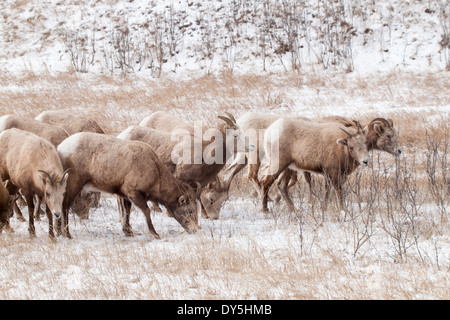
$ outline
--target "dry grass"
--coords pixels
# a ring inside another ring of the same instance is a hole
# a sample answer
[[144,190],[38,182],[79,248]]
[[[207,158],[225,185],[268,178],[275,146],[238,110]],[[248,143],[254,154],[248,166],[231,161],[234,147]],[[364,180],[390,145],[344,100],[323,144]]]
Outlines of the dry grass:
[[[402,159],[396,162],[387,154],[374,153],[374,168],[351,177],[346,196],[350,209],[346,219],[332,207],[323,212],[319,199],[308,205],[305,185],[300,182],[293,192],[298,212],[286,213],[282,203],[275,207],[271,216],[263,216],[259,211],[259,200],[252,195],[253,190],[242,172],[234,182],[230,198],[219,221],[201,221],[202,231],[193,237],[177,231],[181,227],[163,215],[153,216],[155,227],[161,230],[162,240],[149,242],[142,217],[137,212],[132,223],[137,236],[132,239],[123,238],[117,218],[110,215],[117,209],[108,198],[88,221],[71,220],[74,240],[59,239],[55,245],[45,239],[45,222],[38,225],[38,239],[28,239],[25,225],[13,219],[14,235],[3,233],[0,237],[0,284],[0,298],[99,299],[274,299],[449,299],[449,222],[441,218],[448,216],[448,194],[445,190],[444,172],[448,175],[448,167],[442,167],[444,145],[449,143],[449,97],[445,90],[449,83],[449,74],[421,75],[394,73],[379,77],[363,78],[351,74],[339,75],[314,73],[307,75],[232,76],[228,74],[183,81],[101,77],[67,74],[41,76],[30,73],[20,78],[0,74],[0,115],[12,113],[33,117],[47,109],[69,109],[94,118],[110,133],[119,132],[157,110],[168,110],[187,119],[210,118],[229,110],[238,116],[249,110],[287,114],[305,114],[312,117],[333,114],[357,117],[364,123],[377,116],[391,117],[400,131],[400,144],[403,150]],[[434,149],[439,151],[434,171],[439,185],[434,195],[427,170],[427,160]],[[417,190],[415,212],[407,193],[400,193],[399,185],[411,195]],[[438,208],[436,195],[447,201],[444,214]],[[322,178],[316,177],[317,194],[323,193]]]

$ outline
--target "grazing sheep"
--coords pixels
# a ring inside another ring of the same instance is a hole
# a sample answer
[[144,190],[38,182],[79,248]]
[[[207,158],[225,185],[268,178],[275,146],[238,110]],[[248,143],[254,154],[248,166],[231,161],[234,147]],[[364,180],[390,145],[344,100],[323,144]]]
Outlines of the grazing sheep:
[[[367,127],[363,132],[361,125],[357,123],[357,131],[343,129],[340,124],[326,123],[317,123],[302,120],[282,118],[274,122],[266,131],[264,136],[265,146],[265,154],[268,159],[268,164],[262,182],[262,211],[268,212],[267,204],[269,188],[280,174],[287,168],[323,174],[333,186],[338,194],[340,210],[344,209],[343,202],[342,185],[350,174],[354,171],[359,164],[368,165],[369,155],[366,144]],[[288,204],[290,210],[294,210],[293,203],[287,195],[283,195]],[[329,188],[327,183],[325,202],[328,200]]]
[[[217,117],[222,121],[206,131],[188,125],[172,116],[162,112],[158,112],[153,118],[163,119],[170,122],[165,126],[164,131],[160,131],[162,121],[144,122],[140,124],[155,125],[158,129],[151,129],[140,127],[132,127],[123,132],[119,137],[144,141],[150,144],[168,167],[175,173],[176,177],[183,181],[190,183],[199,182],[203,186],[201,196],[202,214],[205,218],[214,219],[218,219],[221,206],[209,205],[211,199],[207,199],[207,195],[212,187],[219,186],[213,182],[217,180],[217,175],[227,162],[243,145],[245,151],[252,147],[244,137],[243,133],[238,127],[234,118],[231,114],[227,113],[227,117],[223,116]],[[175,148],[188,149],[192,157],[189,159],[173,159],[173,156]],[[217,133],[220,139],[215,138],[213,142],[209,143],[203,139],[203,135],[211,129]],[[201,158],[199,162],[195,157],[196,149],[191,149],[196,141],[200,141],[199,148]],[[208,157],[207,150],[214,150],[214,155],[218,161],[208,161]],[[174,138],[178,135],[188,139],[179,144]],[[229,130],[233,134],[231,137]],[[172,117],[173,121],[169,121]]]
[[[17,192],[17,188],[12,185],[9,180],[2,183],[0,181],[0,234],[5,226],[9,231],[13,231],[9,225],[9,220],[13,213],[13,205],[16,199],[15,195]],[[12,186],[15,190],[11,191]]]
[[63,235],[71,238],[68,226],[68,212],[73,201],[86,185],[87,188],[118,195],[123,198],[123,204],[126,208],[126,212],[121,211],[122,225],[126,235],[133,235],[129,221],[129,211],[132,203],[142,211],[146,218],[147,225],[151,235],[155,238],[160,238],[153,226],[150,215],[150,210],[147,205],[146,201],[155,201],[165,206],[172,217],[176,219],[189,234],[199,230],[196,200],[196,191],[190,186],[183,183],[175,178],[157,156],[148,144],[138,141],[128,141],[101,134],[84,132],[72,135],[58,146],[58,152],[66,168],[74,168],[68,181],[66,195],[64,199],[63,220]]
[[9,129],[0,133],[0,176],[2,180],[10,180],[21,192],[25,198],[28,206],[29,218],[29,232],[31,236],[35,236],[34,217],[39,206],[40,199],[44,199],[46,206],[46,211],[49,222],[49,236],[54,239],[52,214],[57,219],[61,217],[63,200],[66,189],[66,184],[68,176],[67,170],[63,171],[63,165],[54,145],[48,141],[32,133],[16,129]]
[[7,115],[0,117],[0,132],[12,128],[16,128],[25,131],[33,133],[41,137],[46,139],[56,146],[70,135],[65,130],[60,128],[31,118],[14,115]]
[[78,132],[93,132],[102,134],[106,133],[104,131],[96,121],[90,118],[82,116],[76,115],[72,111],[66,110],[47,110],[39,114],[35,119],[42,122],[55,126],[59,127],[65,130],[70,136]]
[[[39,114],[35,119],[37,120],[63,129],[71,135],[80,132],[92,132],[102,134],[106,133],[104,131],[96,121],[90,118],[74,114],[74,112],[70,110],[47,110]],[[91,207],[98,207],[101,194],[100,192],[83,192],[77,198],[72,206],[72,211],[82,219],[89,219],[89,212]]]
[[[211,128],[204,128],[217,132],[221,139],[216,139],[212,142],[203,140],[203,135],[208,131],[201,130],[187,124],[175,117],[164,112],[156,112],[142,121],[140,126],[130,127],[118,136],[119,138],[143,141],[151,145],[163,162],[167,165],[177,178],[188,183],[194,183],[199,182],[202,186],[201,201],[203,218],[218,219],[222,201],[208,196],[212,188],[224,186],[216,183],[217,175],[225,165],[228,160],[239,151],[249,151],[254,148],[245,137],[242,131],[236,123],[235,118],[230,114],[217,117],[222,121]],[[188,149],[191,155],[189,159],[173,159],[173,155],[177,148],[184,150]],[[207,161],[205,154],[209,150],[215,150],[217,161]],[[194,147],[196,139],[200,140],[200,162],[195,157],[196,151]],[[177,137],[188,138],[180,143],[175,138]],[[142,127],[142,125],[152,126],[155,128]],[[220,201],[220,205],[215,205],[216,201]]]

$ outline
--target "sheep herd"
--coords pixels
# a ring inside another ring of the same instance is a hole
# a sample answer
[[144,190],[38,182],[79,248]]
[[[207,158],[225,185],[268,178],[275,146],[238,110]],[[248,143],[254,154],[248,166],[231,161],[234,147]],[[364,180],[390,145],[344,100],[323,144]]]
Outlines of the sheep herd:
[[41,203],[44,205],[49,227],[48,236],[54,241],[59,234],[71,239],[69,228],[69,209],[78,214],[86,214],[91,206],[98,205],[98,196],[103,192],[116,195],[123,232],[128,236],[134,235],[129,221],[132,204],[144,213],[151,238],[160,238],[152,223],[148,201],[152,203],[152,210],[161,211],[159,205],[165,207],[168,215],[176,219],[189,234],[199,230],[198,212],[199,206],[204,219],[218,219],[222,205],[227,199],[231,183],[236,174],[247,166],[249,179],[260,194],[262,211],[268,212],[269,189],[275,184],[281,197],[287,204],[289,210],[296,210],[287,192],[298,179],[297,174],[302,173],[311,189],[311,173],[322,174],[327,182],[324,203],[328,202],[331,185],[338,195],[339,207],[343,209],[342,185],[350,174],[360,165],[367,166],[370,158],[369,151],[373,149],[387,152],[397,157],[402,152],[397,148],[398,134],[391,119],[375,118],[364,126],[358,121],[336,116],[313,120],[301,117],[286,117],[271,114],[247,113],[236,120],[232,114],[219,115],[215,121],[207,126],[200,121],[188,123],[166,112],[156,112],[141,121],[139,125],[130,127],[116,136],[106,134],[99,124],[92,119],[64,111],[45,111],[34,119],[12,115],[0,116],[0,173],[3,182],[0,186],[0,230],[12,231],[9,221],[13,215],[24,220],[17,202],[24,199],[28,210],[28,229],[31,236],[36,236],[34,220],[40,218]]

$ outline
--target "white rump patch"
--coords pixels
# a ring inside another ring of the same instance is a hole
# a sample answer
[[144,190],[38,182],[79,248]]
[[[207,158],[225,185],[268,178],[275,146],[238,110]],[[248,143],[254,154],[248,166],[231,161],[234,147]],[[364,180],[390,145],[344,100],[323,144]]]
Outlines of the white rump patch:
[[7,115],[0,117],[0,131],[4,131],[5,129],[6,124],[10,116],[11,115]]
[[82,131],[81,133],[77,133],[67,138],[62,142],[58,145],[57,150],[61,158],[65,158],[71,155],[77,149],[83,134]]
[[35,117],[35,120],[42,121],[43,116],[46,114],[46,111],[43,112],[39,114],[39,115]]
[[129,127],[118,135],[117,138],[123,140],[130,140],[130,134],[134,127],[132,126],[130,127]]
[[141,126],[146,127],[148,122],[149,122],[150,116],[148,116],[144,118],[139,124],[139,126]]

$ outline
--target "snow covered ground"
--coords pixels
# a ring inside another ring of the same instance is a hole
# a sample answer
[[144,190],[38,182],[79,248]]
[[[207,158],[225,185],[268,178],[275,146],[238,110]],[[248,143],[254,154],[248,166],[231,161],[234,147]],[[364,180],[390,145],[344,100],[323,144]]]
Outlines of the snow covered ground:
[[38,239],[28,239],[25,223],[13,223],[17,233],[1,236],[1,299],[253,299],[448,299],[448,274],[449,244],[448,236],[434,236],[426,241],[420,241],[421,254],[425,256],[425,263],[415,261],[417,253],[412,253],[408,263],[398,263],[389,239],[383,231],[378,230],[354,257],[351,223],[326,222],[321,225],[304,225],[300,236],[299,225],[281,214],[278,218],[268,217],[259,212],[253,201],[238,198],[226,203],[219,221],[201,221],[202,229],[195,235],[187,235],[174,220],[162,214],[153,215],[154,224],[163,239],[149,242],[145,221],[140,213],[134,212],[131,222],[137,235],[133,238],[124,238],[115,210],[115,199],[106,198],[88,221],[72,219],[71,230],[74,240],[59,239],[55,245],[46,240],[46,220],[37,224]]
[[272,0],[238,1],[233,0],[213,1],[189,0],[152,1],[136,0],[92,1],[29,0],[25,1],[2,1],[0,22],[3,31],[0,40],[0,62],[10,72],[53,72],[72,70],[105,74],[136,73],[147,77],[165,75],[179,77],[230,71],[240,74],[291,70],[308,71],[322,68],[363,73],[401,69],[418,71],[443,70],[449,66],[448,36],[450,27],[448,5],[443,0],[423,1],[416,0],[406,1],[397,0],[381,1],[364,0],[358,1],[276,1]]
[[[47,239],[47,221],[36,222],[37,239],[29,239],[26,223],[10,219],[15,232],[0,234],[0,299],[382,299],[448,299],[450,295],[450,228],[448,220],[449,194],[447,190],[450,105],[448,63],[448,47],[442,44],[449,26],[448,11],[444,1],[337,1],[333,5],[326,1],[313,1],[294,7],[294,1],[106,1],[25,0],[0,2],[0,114],[14,113],[34,117],[46,109],[66,109],[95,118],[111,135],[120,132],[156,110],[167,110],[188,120],[209,119],[229,110],[238,117],[248,110],[314,118],[335,114],[367,120],[377,116],[390,117],[400,132],[401,158],[396,162],[390,154],[374,153],[372,168],[354,173],[362,188],[358,194],[357,184],[349,185],[347,198],[349,212],[345,217],[331,204],[326,212],[321,209],[320,199],[307,204],[308,192],[302,183],[292,192],[298,212],[287,212],[283,203],[274,206],[271,215],[260,213],[260,202],[244,175],[238,176],[218,221],[200,219],[201,231],[188,235],[177,222],[163,213],[152,213],[153,224],[162,239],[150,240],[143,215],[134,209],[130,220],[136,237],[128,238],[122,234],[114,196],[104,195],[100,207],[92,211],[88,221],[70,215],[72,240],[60,238],[54,244]],[[434,154],[437,189],[431,186],[426,168]]]

